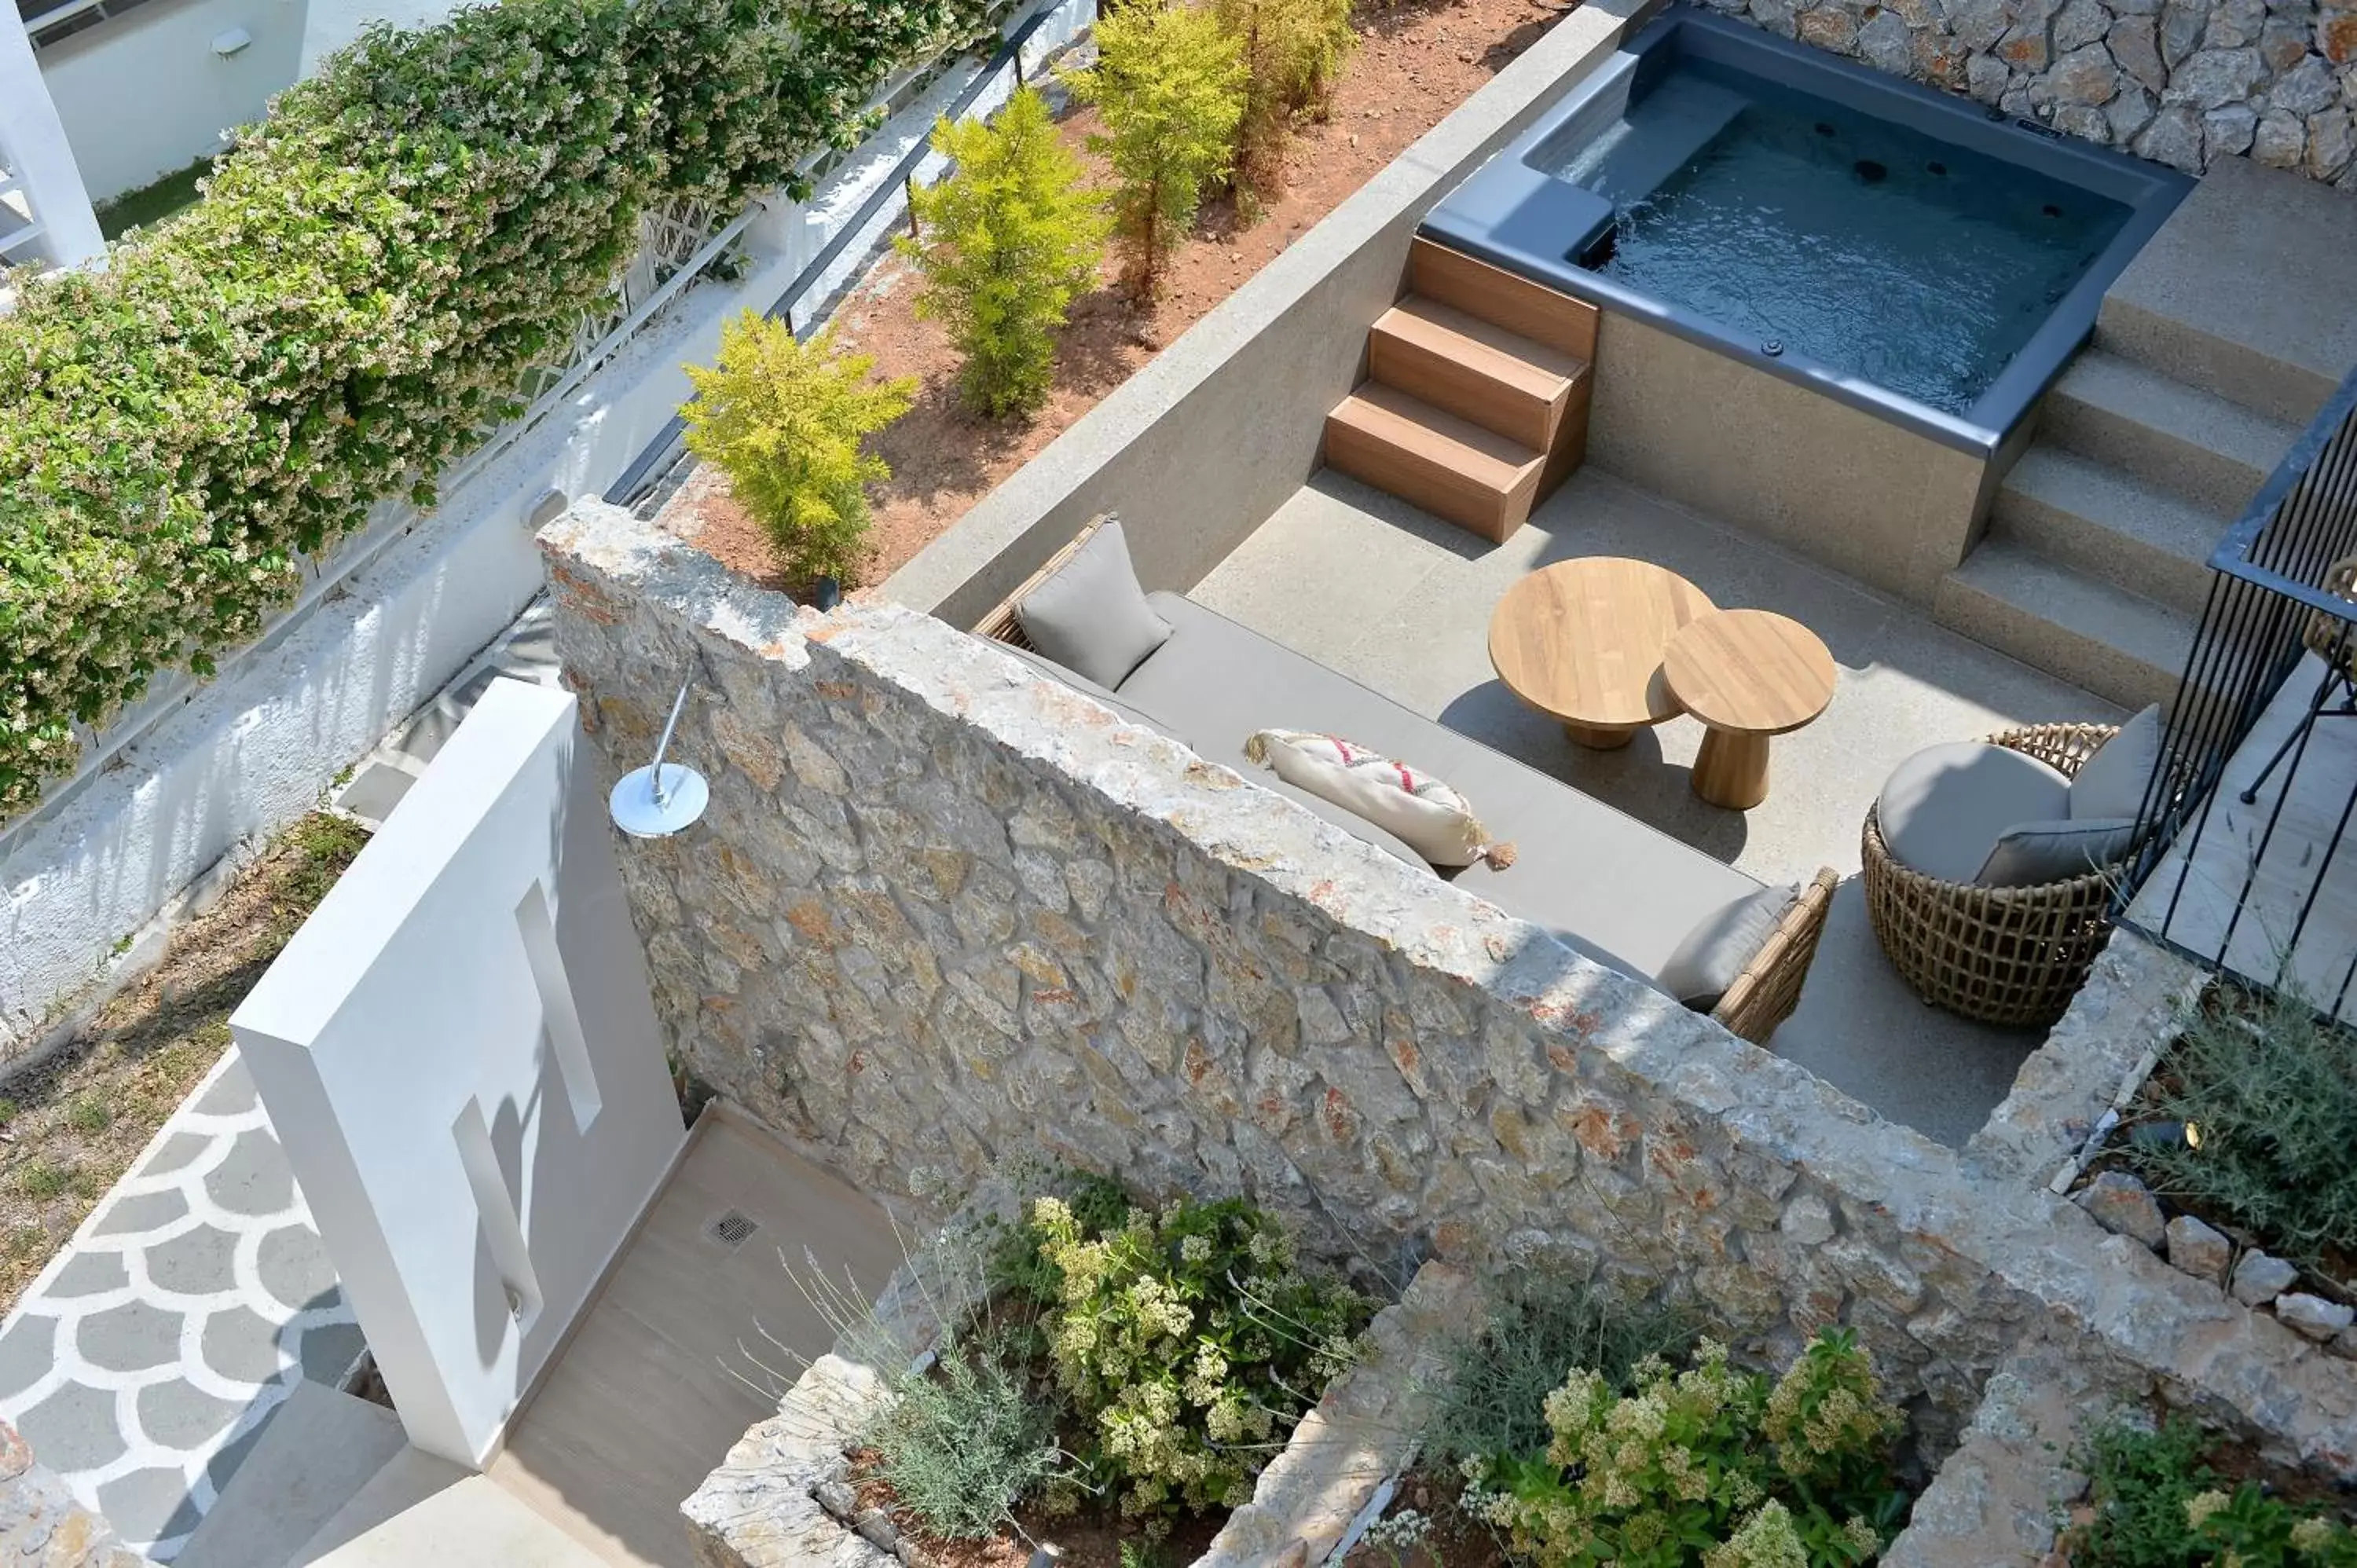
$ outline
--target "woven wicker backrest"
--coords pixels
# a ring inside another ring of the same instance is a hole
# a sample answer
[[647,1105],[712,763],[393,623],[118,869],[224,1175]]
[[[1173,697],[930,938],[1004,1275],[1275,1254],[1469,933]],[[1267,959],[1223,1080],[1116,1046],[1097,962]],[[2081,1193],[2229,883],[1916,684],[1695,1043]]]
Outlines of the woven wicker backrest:
[[2319,610],[2310,617],[2302,638],[2307,646],[2352,679],[2357,681],[2357,629],[2352,629],[2352,621],[2357,621],[2357,555],[2338,560],[2327,572],[2321,585],[2325,592],[2352,603],[2349,616],[2333,616]]
[[1831,903],[1840,880],[1835,871],[1821,868],[1737,980],[1723,995],[1712,1016],[1735,1035],[1761,1046],[1795,1009],[1828,918]]

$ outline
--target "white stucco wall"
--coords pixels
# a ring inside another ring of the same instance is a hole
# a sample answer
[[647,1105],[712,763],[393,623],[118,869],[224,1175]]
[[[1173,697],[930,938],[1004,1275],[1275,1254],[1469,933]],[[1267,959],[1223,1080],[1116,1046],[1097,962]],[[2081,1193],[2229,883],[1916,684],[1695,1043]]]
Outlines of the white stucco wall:
[[597,764],[579,737],[574,697],[531,684],[497,681],[232,1016],[231,1027],[413,1444],[463,1466],[483,1462],[665,1178],[684,1138],[640,950],[621,886]]
[[[307,13],[307,0],[149,0],[147,5],[41,49],[38,58],[92,199],[102,200],[135,188],[221,147],[221,132],[259,119],[271,95],[297,81]],[[252,44],[231,58],[214,54],[212,40],[238,27],[252,35]]]

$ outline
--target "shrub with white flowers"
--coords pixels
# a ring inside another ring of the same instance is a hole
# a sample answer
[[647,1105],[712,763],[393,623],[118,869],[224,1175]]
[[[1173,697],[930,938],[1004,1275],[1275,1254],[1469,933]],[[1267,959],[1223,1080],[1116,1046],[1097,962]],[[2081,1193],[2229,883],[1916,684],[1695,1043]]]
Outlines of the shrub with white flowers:
[[1844,1568],[1876,1559],[1905,1512],[1905,1499],[1888,1472],[1889,1448],[1902,1418],[1882,1397],[1868,1357],[1847,1330],[1825,1330],[1777,1380],[1730,1367],[1726,1348],[1706,1339],[1684,1371],[1655,1357],[1635,1369],[1633,1391],[1623,1394],[1598,1372],[1576,1369],[1544,1404],[1551,1441],[1543,1457],[1511,1455],[1467,1460],[1464,1509],[1505,1532],[1517,1557],[1540,1568]]
[[1000,1271],[1008,1292],[1039,1306],[1055,1386],[1071,1403],[1095,1442],[1081,1445],[1086,1482],[1120,1490],[1122,1513],[1159,1529],[1179,1511],[1240,1506],[1250,1499],[1253,1481],[1329,1381],[1353,1362],[1373,1305],[1344,1283],[1305,1271],[1279,1221],[1238,1199],[1207,1203],[1181,1198],[1155,1212],[1131,1207],[1110,1184],[1091,1182],[1070,1198],[1038,1198]]

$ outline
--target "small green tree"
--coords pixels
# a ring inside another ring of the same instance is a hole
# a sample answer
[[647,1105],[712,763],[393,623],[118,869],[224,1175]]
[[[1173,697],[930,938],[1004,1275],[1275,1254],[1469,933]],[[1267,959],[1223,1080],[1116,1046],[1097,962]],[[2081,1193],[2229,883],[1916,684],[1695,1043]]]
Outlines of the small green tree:
[[933,133],[932,147],[956,166],[952,174],[931,188],[911,192],[919,236],[900,238],[897,247],[923,269],[927,286],[915,303],[919,316],[945,321],[964,362],[960,389],[971,408],[994,416],[1037,407],[1051,386],[1054,340],[1074,297],[1093,283],[1110,223],[1101,195],[1082,186],[1082,160],[1058,135],[1042,96],[1028,87],[1019,89],[994,123],[941,121]]
[[1276,189],[1286,140],[1298,116],[1321,115],[1357,38],[1350,27],[1351,0],[1213,0],[1212,9],[1223,29],[1237,41],[1247,76],[1243,108],[1236,134],[1236,172],[1248,193],[1266,195]]
[[1067,79],[1076,97],[1099,107],[1106,131],[1091,138],[1091,148],[1110,161],[1118,182],[1114,199],[1115,231],[1125,244],[1126,280],[1143,295],[1151,295],[1168,252],[1194,220],[1205,188],[1225,177],[1232,166],[1235,132],[1244,106],[1245,72],[1240,45],[1209,11],[1167,5],[1122,10],[1099,22],[1099,63]]
[[683,409],[689,450],[720,467],[737,499],[769,536],[780,569],[793,586],[823,574],[850,584],[856,577],[868,528],[866,486],[890,477],[886,464],[862,448],[863,438],[890,424],[909,408],[917,384],[914,377],[879,382],[872,380],[873,355],[835,353],[832,330],[803,345],[785,324],[748,312],[724,328],[717,364],[686,368],[696,396]]

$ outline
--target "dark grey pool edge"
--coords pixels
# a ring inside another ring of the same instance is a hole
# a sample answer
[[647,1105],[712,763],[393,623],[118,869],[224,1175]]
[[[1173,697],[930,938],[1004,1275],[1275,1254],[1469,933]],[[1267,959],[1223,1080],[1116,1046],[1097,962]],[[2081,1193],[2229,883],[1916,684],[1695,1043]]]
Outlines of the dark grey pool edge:
[[[1631,317],[1952,447],[1986,457],[1994,456],[2091,332],[2106,290],[2193,186],[2189,176],[2061,135],[2050,128],[1996,114],[1975,103],[1715,15],[1674,5],[1435,207],[1421,228],[1426,237],[1542,285]],[[1701,315],[1497,237],[1501,218],[1526,200],[1577,189],[1528,167],[1522,156],[1604,94],[1622,91],[1641,58],[1666,47],[1733,65],[1975,152],[2018,165],[2120,202],[2130,209],[2127,222],[1964,416],[1953,415],[1800,354],[1765,354],[1758,343]]]

